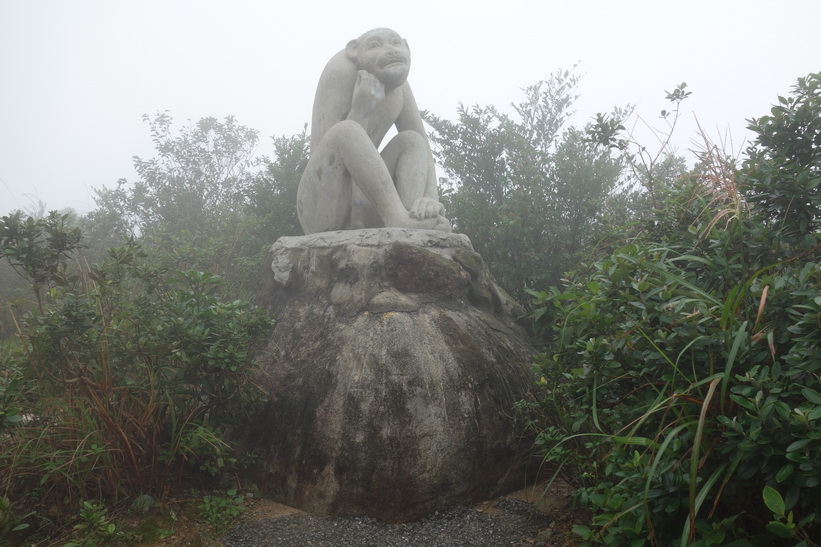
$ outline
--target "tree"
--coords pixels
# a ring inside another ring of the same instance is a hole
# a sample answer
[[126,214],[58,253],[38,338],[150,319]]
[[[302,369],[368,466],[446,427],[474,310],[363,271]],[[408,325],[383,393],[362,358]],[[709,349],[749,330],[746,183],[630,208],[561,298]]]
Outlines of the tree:
[[143,119],[148,122],[158,155],[150,159],[134,158],[135,168],[140,178],[134,184],[131,199],[131,205],[144,230],[154,224],[161,224],[178,233],[188,232],[196,236],[208,234],[240,211],[245,203],[248,191],[254,179],[251,169],[257,166],[254,157],[258,132],[236,122],[233,116],[229,116],[222,122],[212,117],[201,118],[197,123],[181,129],[178,136],[174,137],[171,130],[173,120],[167,112],[159,114],[152,120],[146,115]]
[[89,218],[109,226],[118,234],[147,235],[161,238],[169,233],[193,240],[203,240],[231,227],[245,206],[249,190],[255,178],[258,162],[254,157],[257,141],[257,132],[236,122],[234,116],[228,116],[222,122],[212,117],[207,117],[180,129],[176,137],[172,130],[173,119],[167,111],[156,115],[153,119],[146,115],[142,118],[149,124],[157,155],[149,160],[134,156],[134,165],[139,177],[132,185],[125,179],[118,180],[116,188],[95,189],[97,209]]
[[0,218],[0,257],[5,258],[17,273],[29,281],[39,309],[43,309],[43,289],[49,289],[57,282],[67,283],[72,274],[67,270],[67,262],[81,246],[82,233],[79,228],[69,226],[69,214],[62,215],[53,210],[46,217],[40,218],[28,217],[24,219],[20,211],[13,214]]
[[302,231],[297,215],[297,191],[301,177],[309,158],[309,138],[306,125],[302,132],[290,137],[284,136],[273,138],[274,158],[263,157],[265,169],[254,181],[250,187],[248,203],[245,210],[247,214],[256,219],[257,223],[253,230],[255,237],[270,245],[277,237],[301,235]]
[[692,92],[686,91],[687,83],[681,83],[671,92],[666,92],[666,98],[671,104],[671,110],[662,109],[659,117],[667,125],[665,129],[656,129],[639,115],[638,120],[651,131],[660,144],[654,151],[637,142],[631,133],[625,134],[626,129],[623,124],[632,113],[633,108],[616,108],[612,114],[597,113],[595,121],[588,128],[589,141],[607,148],[618,150],[631,171],[633,176],[631,183],[640,185],[644,188],[652,209],[657,210],[664,201],[663,197],[658,195],[671,184],[675,184],[683,172],[685,165],[683,158],[677,157],[671,144],[671,139],[681,113],[681,104]]
[[778,97],[778,104],[772,107],[771,114],[749,120],[748,128],[758,134],[747,150],[748,158],[743,166],[747,172],[746,187],[750,192],[749,199],[757,206],[769,227],[777,232],[783,243],[791,247],[803,247],[809,249],[815,245],[815,236],[821,224],[821,73],[814,73],[797,80],[791,97]]
[[549,78],[525,89],[525,99],[514,106],[516,117],[503,114],[493,107],[459,107],[457,123],[426,114],[426,120],[433,128],[432,140],[437,159],[445,170],[443,199],[456,231],[467,234],[501,285],[516,298],[525,299],[525,289],[557,284],[564,272],[573,266],[582,252],[596,236],[606,197],[615,187],[621,171],[620,163],[611,157],[609,151],[598,149],[587,142],[581,131],[571,128],[563,129],[571,116],[578,78],[569,71],[558,71]]
[[0,260],[0,340],[6,340],[16,332],[18,317],[25,311],[36,308],[41,309],[51,287],[50,280],[60,277],[67,280],[73,275],[66,268],[66,262],[77,255],[84,246],[81,242],[81,231],[77,226],[80,219],[73,209],[68,208],[59,212],[51,211],[46,215],[46,204],[38,200],[37,207],[31,209],[28,214],[18,210],[0,219],[0,256],[8,260]]
[[[115,245],[122,245],[124,237],[138,237],[148,253],[153,253],[156,262],[175,269],[196,269],[224,275],[228,290],[238,289],[236,281],[245,278],[246,269],[257,269],[242,262],[252,246],[248,241],[248,232],[258,224],[257,219],[249,216],[249,205],[252,200],[261,199],[263,184],[260,172],[260,160],[255,157],[258,132],[238,123],[232,115],[221,121],[209,116],[173,132],[172,116],[166,112],[151,118],[146,115],[157,155],[149,159],[134,157],[134,166],[140,178],[131,185],[126,179],[119,180],[116,187],[96,190],[97,209],[86,217],[84,226],[96,242],[95,248],[103,249]],[[256,248],[251,255],[260,254]]]

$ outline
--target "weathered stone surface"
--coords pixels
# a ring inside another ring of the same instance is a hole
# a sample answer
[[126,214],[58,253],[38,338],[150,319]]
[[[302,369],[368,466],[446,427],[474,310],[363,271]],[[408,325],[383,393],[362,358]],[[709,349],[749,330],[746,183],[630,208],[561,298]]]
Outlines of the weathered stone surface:
[[319,514],[366,515],[389,521],[411,520],[452,503],[473,501],[523,484],[524,454],[529,445],[514,417],[513,403],[526,397],[531,382],[529,367],[533,350],[516,320],[523,311],[496,285],[466,236],[435,231],[387,228],[325,233],[281,239],[272,247],[272,270],[257,303],[270,309],[278,321],[259,360],[266,372],[272,400],[252,435],[259,458],[260,486],[278,500]]

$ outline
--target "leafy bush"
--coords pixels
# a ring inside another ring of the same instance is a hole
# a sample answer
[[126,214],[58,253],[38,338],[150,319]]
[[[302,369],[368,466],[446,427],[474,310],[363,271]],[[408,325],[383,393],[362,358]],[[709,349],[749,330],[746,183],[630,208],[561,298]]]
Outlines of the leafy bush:
[[245,499],[240,495],[238,495],[236,490],[232,489],[227,491],[227,497],[215,496],[204,496],[202,502],[198,507],[199,512],[201,517],[219,533],[223,532],[241,515],[245,508]]
[[[821,115],[816,74],[800,81],[794,99],[784,100],[772,119],[751,123],[760,134],[742,171],[734,174],[731,161],[708,148],[692,175],[663,190],[663,204],[632,238],[569,274],[567,287],[538,293],[534,316],[555,332],[555,342],[538,364],[544,388],[544,407],[563,411],[545,416],[537,445],[547,460],[573,459],[578,500],[595,511],[592,524],[575,529],[583,538],[608,544],[723,544],[733,539],[769,542],[782,538],[809,543],[821,533],[817,509],[821,504],[821,302],[821,235],[817,232],[818,212],[809,212],[793,226],[782,208],[788,203],[810,205],[814,199],[806,189],[816,184],[821,147],[803,147],[801,161],[781,161],[768,131],[776,124],[799,118],[813,122],[790,125],[798,142],[818,141],[817,121]],[[806,182],[799,187],[781,180]],[[788,137],[777,145],[790,148]],[[737,176],[745,192],[738,191]]]
[[11,501],[7,498],[0,496],[0,539],[8,538],[14,534],[22,532],[31,526],[27,523],[23,523],[19,517],[14,514]]
[[[13,215],[0,219],[3,255],[17,262],[24,276],[46,288],[39,309],[19,319],[18,344],[10,344],[3,355],[5,369],[0,389],[4,449],[0,457],[0,492],[22,507],[65,507],[67,502],[115,500],[142,494],[162,495],[188,477],[211,476],[235,462],[229,434],[233,428],[242,423],[262,397],[254,382],[249,350],[256,336],[272,325],[265,313],[243,301],[223,302],[217,296],[220,278],[194,270],[170,274],[145,259],[145,254],[136,243],[110,250],[108,260],[91,267],[72,266],[70,252],[63,252],[59,229],[52,238],[50,220],[25,220]],[[26,257],[53,256],[46,268]],[[46,272],[37,278],[31,272]]]
[[103,505],[86,500],[81,503],[78,518],[79,522],[74,527],[75,537],[63,547],[90,547],[108,544],[124,538],[125,534],[117,529],[117,525],[110,521],[107,508]]

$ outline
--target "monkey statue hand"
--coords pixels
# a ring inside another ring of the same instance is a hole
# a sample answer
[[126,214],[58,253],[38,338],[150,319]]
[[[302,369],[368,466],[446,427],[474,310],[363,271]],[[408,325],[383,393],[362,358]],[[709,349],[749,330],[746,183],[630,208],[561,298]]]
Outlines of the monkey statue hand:
[[439,216],[445,216],[445,211],[444,206],[439,202],[434,199],[427,197],[420,197],[414,199],[413,203],[409,211],[411,217],[415,219],[422,220]]
[[362,123],[385,98],[385,88],[383,83],[374,75],[365,70],[359,70],[353,92],[351,109],[349,118]]

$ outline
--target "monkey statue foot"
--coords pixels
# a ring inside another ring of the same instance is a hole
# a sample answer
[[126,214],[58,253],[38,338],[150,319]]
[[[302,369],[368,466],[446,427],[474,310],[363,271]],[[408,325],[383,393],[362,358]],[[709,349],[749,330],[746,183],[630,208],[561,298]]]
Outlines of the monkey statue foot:
[[434,230],[450,233],[452,232],[452,228],[448,219],[440,215],[436,216],[438,217],[422,219],[415,219],[409,216],[401,220],[396,220],[385,224],[389,227],[393,227],[417,229]]

